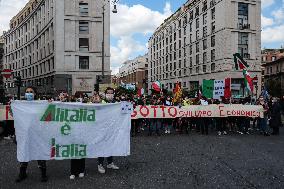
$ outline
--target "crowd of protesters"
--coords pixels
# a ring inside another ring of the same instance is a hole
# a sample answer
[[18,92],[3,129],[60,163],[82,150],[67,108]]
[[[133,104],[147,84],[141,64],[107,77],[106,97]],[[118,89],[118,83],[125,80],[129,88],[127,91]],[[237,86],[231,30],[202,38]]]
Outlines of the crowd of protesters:
[[[96,103],[111,103],[123,101],[128,101],[132,103],[134,107],[138,105],[153,105],[176,106],[204,105],[215,104],[232,104],[255,105],[262,105],[264,109],[264,118],[237,117],[217,118],[198,118],[194,117],[190,118],[158,119],[142,119],[132,120],[132,128],[131,133],[133,137],[140,133],[146,133],[149,135],[156,134],[156,135],[176,133],[183,133],[188,134],[194,132],[206,135],[216,132],[219,135],[226,135],[231,133],[244,134],[251,134],[258,133],[265,136],[274,135],[279,135],[279,129],[282,125],[281,120],[281,113],[284,112],[284,98],[281,99],[273,97],[269,98],[260,95],[258,99],[254,99],[250,97],[239,99],[208,99],[202,96],[194,98],[189,98],[188,96],[184,96],[177,102],[173,102],[173,96],[165,95],[162,93],[150,95],[146,96],[146,95],[139,96],[135,94],[123,93],[115,93],[115,91],[110,88],[103,93],[95,93],[91,96],[84,94],[69,95],[66,93],[61,93],[56,98],[44,96],[36,99],[43,100],[69,102]],[[7,121],[6,127],[4,135],[5,139],[9,139],[14,135],[13,126],[13,121]]]
[[[168,135],[172,133],[185,134],[196,132],[206,136],[211,132],[220,135],[226,135],[231,133],[246,134],[252,134],[257,133],[266,136],[275,135],[279,135],[279,127],[282,126],[281,117],[284,105],[284,99],[272,98],[261,96],[256,100],[254,100],[249,97],[242,99],[223,99],[219,100],[208,99],[202,96],[194,98],[190,98],[187,96],[183,96],[177,100],[173,100],[173,97],[162,93],[158,94],[153,94],[149,96],[144,95],[140,96],[132,94],[122,93],[115,93],[115,90],[111,88],[107,88],[104,93],[96,93],[90,97],[86,94],[81,94],[77,96],[70,96],[66,93],[60,93],[60,95],[55,98],[47,97],[37,97],[35,88],[31,87],[27,87],[25,95],[25,100],[42,100],[68,102],[93,103],[112,103],[124,101],[132,102],[134,108],[139,105],[145,106],[150,105],[177,106],[205,105],[216,104],[232,104],[255,105],[259,105],[263,106],[264,112],[263,118],[237,117],[215,118],[196,117],[182,118],[171,118],[161,119],[157,118],[143,119],[133,119],[131,125],[131,135],[135,136],[141,133],[146,132],[149,136],[155,134],[159,136],[162,134]],[[75,179],[75,177],[84,177],[85,169],[85,159],[76,159],[71,160],[70,179]],[[5,136],[4,139],[9,139],[14,138],[15,132],[13,128],[13,121],[6,121],[4,132]],[[16,181],[19,182],[26,179],[27,175],[26,173],[28,162],[20,162],[20,168],[19,175]],[[41,182],[47,182],[46,167],[46,161],[38,160],[38,166],[41,171]],[[103,174],[105,173],[104,162],[105,157],[98,157],[98,172]],[[113,157],[107,157],[107,169],[118,169],[120,168],[113,163]]]

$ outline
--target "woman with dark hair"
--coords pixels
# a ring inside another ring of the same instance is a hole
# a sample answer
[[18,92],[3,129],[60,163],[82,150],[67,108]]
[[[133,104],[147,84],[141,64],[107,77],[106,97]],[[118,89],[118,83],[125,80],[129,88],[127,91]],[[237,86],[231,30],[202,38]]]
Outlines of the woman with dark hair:
[[[17,180],[16,178],[16,182],[20,182],[26,179],[27,175],[26,171],[28,166],[28,162],[20,162],[20,170]],[[38,166],[41,172],[41,182],[47,182],[48,179],[46,173],[46,161],[44,160],[37,160]],[[29,101],[33,101],[35,99],[36,93],[36,89],[33,87],[27,87],[25,91],[25,100]]]

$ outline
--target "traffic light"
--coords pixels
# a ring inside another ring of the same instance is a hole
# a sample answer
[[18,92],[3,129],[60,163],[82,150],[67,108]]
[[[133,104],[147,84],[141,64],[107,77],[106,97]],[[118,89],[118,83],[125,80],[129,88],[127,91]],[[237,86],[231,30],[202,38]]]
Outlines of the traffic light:
[[20,76],[16,76],[18,77],[15,77],[15,81],[13,82],[15,82],[15,86],[19,86],[18,87],[22,86],[22,80]]

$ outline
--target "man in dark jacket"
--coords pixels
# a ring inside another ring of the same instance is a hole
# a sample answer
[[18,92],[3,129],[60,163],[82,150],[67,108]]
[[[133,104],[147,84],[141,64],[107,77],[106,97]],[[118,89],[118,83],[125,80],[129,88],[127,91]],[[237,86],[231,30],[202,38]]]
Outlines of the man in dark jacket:
[[271,116],[270,125],[273,130],[272,135],[279,135],[279,127],[280,127],[282,123],[281,122],[281,107],[279,103],[276,98],[273,98],[272,100],[272,104],[271,113],[270,111]]

